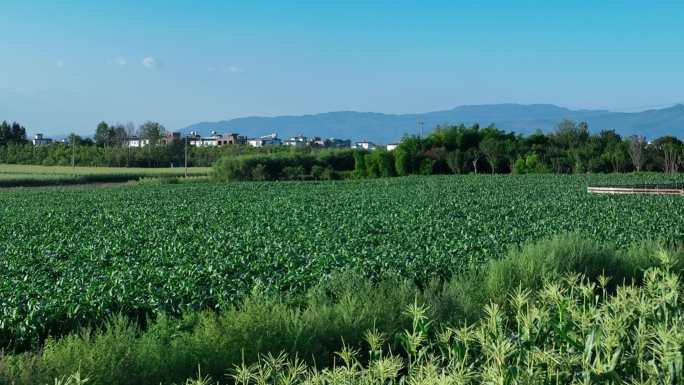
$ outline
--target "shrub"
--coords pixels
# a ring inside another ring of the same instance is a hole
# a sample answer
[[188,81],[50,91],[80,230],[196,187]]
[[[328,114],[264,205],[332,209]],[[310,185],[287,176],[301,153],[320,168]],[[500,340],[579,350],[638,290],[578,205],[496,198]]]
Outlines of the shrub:
[[304,167],[300,165],[296,165],[298,166],[286,166],[282,169],[282,173],[283,179],[290,180],[296,180],[301,179],[304,177],[305,171]]
[[318,165],[314,165],[311,169],[311,175],[314,179],[321,180],[319,179],[324,179],[323,177],[324,171],[327,169],[322,166]]
[[436,162],[432,159],[428,158],[423,158],[420,163],[420,167],[419,172],[420,175],[432,175],[433,171],[433,167],[435,163]]
[[252,168],[251,173],[251,179],[255,181],[263,181],[270,180],[270,176],[266,170],[266,169],[265,165],[261,164],[257,164]]
[[285,179],[289,180],[304,179],[306,175],[311,174],[315,180],[323,176],[322,169],[329,168],[335,171],[351,170],[352,164],[351,159],[353,154],[348,150],[321,150],[321,153],[311,153],[302,151],[280,152],[265,154],[249,154],[223,157],[215,164],[213,176],[220,181],[269,180]]
[[515,163],[513,170],[512,170],[514,174],[533,174],[550,173],[550,169],[544,164],[540,161],[538,156],[535,152],[531,154],[529,154],[524,158],[518,158]]
[[366,155],[365,151],[358,150],[353,151],[354,162],[354,166],[353,177],[359,178],[367,176]]
[[[511,251],[505,259],[490,261],[486,272],[485,287],[488,298],[500,301],[510,294],[510,290],[517,287],[530,288],[539,288],[544,280],[552,279],[571,272],[580,273],[591,279],[604,274],[610,277],[615,284],[635,280],[640,281],[647,269],[661,265],[660,256],[663,248],[657,242],[649,241],[634,245],[622,251],[608,245],[589,240],[578,235],[557,236],[547,241],[532,243]],[[680,253],[672,253],[672,267],[679,272],[684,270],[684,256]]]

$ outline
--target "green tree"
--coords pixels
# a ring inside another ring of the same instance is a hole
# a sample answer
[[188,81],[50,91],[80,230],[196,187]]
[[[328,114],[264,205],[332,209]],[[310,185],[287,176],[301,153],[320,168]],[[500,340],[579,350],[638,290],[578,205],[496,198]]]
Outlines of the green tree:
[[7,121],[3,121],[0,125],[0,145],[13,144],[23,144],[27,143],[26,134],[26,130],[23,126],[16,122],[11,123],[10,125]]
[[97,125],[95,134],[93,138],[97,146],[106,146],[111,145],[112,138],[113,136],[113,132],[109,125],[103,121]]
[[141,125],[139,129],[141,139],[149,140],[150,146],[155,146],[160,143],[161,138],[165,135],[166,131],[163,125],[157,122],[149,121]]
[[481,142],[479,147],[482,153],[490,165],[492,174],[496,173],[499,164],[505,155],[505,142],[498,139],[492,137],[488,137]]
[[646,160],[646,150],[647,142],[645,137],[636,135],[631,137],[627,140],[629,156],[636,171],[640,172],[642,169]]
[[452,172],[455,174],[462,174],[464,169],[464,153],[459,149],[455,149],[447,154],[446,159],[447,164]]
[[663,171],[667,173],[674,173],[678,172],[679,167],[683,161],[682,149],[684,148],[683,142],[677,138],[672,136],[665,136],[657,139],[653,144],[662,154],[662,161]]
[[356,150],[353,152],[354,164],[354,170],[353,172],[354,176],[358,178],[367,176],[367,173],[365,159],[365,152],[360,150]]
[[419,153],[420,141],[416,136],[408,136],[403,138],[400,144],[394,149],[395,169],[398,175],[403,176],[412,174],[418,171],[420,159]]

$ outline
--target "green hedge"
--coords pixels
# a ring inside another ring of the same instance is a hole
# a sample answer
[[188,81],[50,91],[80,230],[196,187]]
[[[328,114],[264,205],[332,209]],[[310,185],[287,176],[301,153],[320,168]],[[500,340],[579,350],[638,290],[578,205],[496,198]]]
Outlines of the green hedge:
[[353,170],[354,164],[353,150],[322,150],[315,152],[298,152],[300,151],[259,154],[250,154],[222,157],[214,166],[214,178],[223,181],[264,181],[287,180],[324,179],[339,179],[345,172]]

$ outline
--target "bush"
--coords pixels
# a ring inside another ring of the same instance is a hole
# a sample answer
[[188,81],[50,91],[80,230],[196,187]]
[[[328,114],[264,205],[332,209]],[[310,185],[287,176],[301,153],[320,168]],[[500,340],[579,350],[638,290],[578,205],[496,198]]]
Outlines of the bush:
[[299,151],[287,152],[279,152],[267,154],[251,154],[223,157],[214,166],[214,178],[220,181],[239,181],[254,180],[258,181],[283,179],[288,180],[307,179],[309,174],[314,179],[324,178],[324,171],[327,167],[334,171],[342,171],[351,170],[352,165],[352,152],[348,150],[321,150],[321,153]]
[[326,168],[323,167],[319,165],[313,165],[311,171],[311,175],[314,179],[319,180],[324,179],[323,176],[326,169]]
[[[519,249],[513,249],[506,258],[490,262],[486,272],[485,287],[488,298],[498,301],[504,300],[512,288],[539,288],[544,280],[553,279],[570,272],[580,273],[592,279],[604,274],[612,278],[614,284],[642,279],[644,271],[655,266],[660,266],[662,247],[656,242],[651,241],[640,243],[622,251],[610,246],[591,241],[577,235],[557,237],[547,241],[528,244]],[[679,253],[674,253],[672,262],[673,268],[679,272],[684,271],[684,257]]]
[[299,165],[297,166],[287,166],[282,169],[282,178],[288,180],[299,180],[303,178],[305,174],[305,170],[303,166]]
[[433,167],[435,163],[436,162],[432,159],[428,158],[423,158],[420,163],[420,167],[419,172],[420,175],[432,175],[433,171]]
[[356,178],[361,178],[367,176],[366,155],[364,151],[359,150],[355,150],[353,153],[354,161],[354,165],[353,176]]

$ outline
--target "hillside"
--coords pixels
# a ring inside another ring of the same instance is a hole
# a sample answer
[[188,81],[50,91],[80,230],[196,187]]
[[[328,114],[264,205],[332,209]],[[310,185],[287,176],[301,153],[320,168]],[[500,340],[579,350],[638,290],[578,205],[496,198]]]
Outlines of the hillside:
[[425,133],[440,124],[452,123],[479,123],[484,126],[493,123],[500,128],[526,134],[538,129],[545,131],[551,130],[563,119],[569,119],[588,122],[592,131],[599,131],[603,129],[614,129],[623,135],[639,134],[652,138],[668,134],[684,137],[684,104],[668,108],[632,113],[614,112],[603,110],[573,110],[549,104],[524,105],[516,104],[460,106],[450,110],[411,114],[390,114],[348,111],[330,112],[311,115],[266,117],[248,117],[216,122],[202,122],[184,128],[181,132],[197,131],[205,135],[213,131],[221,133],[228,132],[237,132],[251,137],[277,132],[281,138],[299,134],[310,136],[349,138],[356,140],[366,139],[381,143],[397,142],[404,134],[413,134],[418,132],[418,122],[424,122]]

